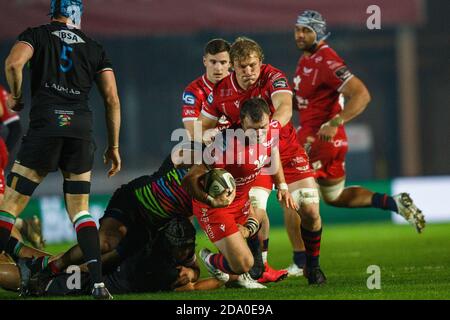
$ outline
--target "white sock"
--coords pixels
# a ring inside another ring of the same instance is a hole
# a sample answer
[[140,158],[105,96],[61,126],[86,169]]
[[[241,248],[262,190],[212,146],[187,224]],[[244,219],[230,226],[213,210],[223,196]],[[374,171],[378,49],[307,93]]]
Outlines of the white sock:
[[263,262],[264,264],[268,262],[267,261],[268,251],[264,251],[262,252],[262,256]]

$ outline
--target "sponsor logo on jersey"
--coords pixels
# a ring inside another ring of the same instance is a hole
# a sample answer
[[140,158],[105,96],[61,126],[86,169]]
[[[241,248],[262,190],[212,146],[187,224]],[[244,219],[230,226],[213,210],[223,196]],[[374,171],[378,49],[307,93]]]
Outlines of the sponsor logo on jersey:
[[223,232],[225,232],[225,226],[226,225],[222,224],[221,223],[220,228],[222,231]]
[[196,99],[194,95],[192,93],[188,92],[184,92],[182,97],[184,104],[189,105],[194,105],[196,101]]
[[45,88],[51,88],[60,92],[63,92],[67,94],[80,95],[81,93],[81,92],[75,89],[63,87],[63,86],[52,83],[54,84],[51,84],[45,83]]
[[58,30],[60,31],[56,31],[52,32],[52,34],[58,37],[65,43],[70,45],[73,44],[81,43],[85,43],[85,41],[79,36],[73,32],[72,31],[64,30]]
[[195,109],[188,109],[184,110],[184,115],[187,116],[196,116],[196,112],[197,113]]
[[261,169],[265,164],[268,158],[268,156],[266,155],[259,155],[258,159],[254,161],[254,165],[257,167],[254,170],[256,171]]
[[279,79],[273,82],[273,87],[276,88],[288,88],[288,84],[286,79],[282,78],[283,79]]
[[312,165],[313,169],[316,170],[320,169],[322,166],[322,164],[320,160],[319,161],[313,162]]
[[237,100],[233,102],[235,103],[234,104],[237,109],[239,108],[240,102],[241,101]]
[[318,63],[322,61],[323,59],[323,57],[321,56],[319,56],[314,59],[315,63]]
[[350,71],[348,70],[347,66],[342,66],[342,67],[338,69],[335,71],[335,75],[342,81],[344,82],[346,80],[352,75]]
[[310,68],[304,67],[303,69],[303,73],[305,73],[307,75],[311,73],[313,69],[314,68]]
[[213,104],[211,103],[215,100],[214,99],[212,91],[208,96],[207,98],[207,102],[210,104]]
[[69,126],[71,125],[71,118],[70,116],[66,114],[63,114],[58,116],[58,124],[60,127]]

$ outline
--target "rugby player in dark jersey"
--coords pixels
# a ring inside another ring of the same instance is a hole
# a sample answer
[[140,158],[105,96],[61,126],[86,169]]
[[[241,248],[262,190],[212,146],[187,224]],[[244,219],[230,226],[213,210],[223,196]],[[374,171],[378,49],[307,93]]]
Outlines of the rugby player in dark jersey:
[[[108,133],[108,146],[104,155],[105,163],[112,162],[108,175],[113,177],[120,169],[121,164],[119,150],[120,105],[115,78],[111,63],[101,45],[89,38],[79,29],[83,7],[81,0],[51,0],[51,23],[25,30],[18,38],[5,62],[5,71],[11,94],[7,101],[8,107],[16,111],[23,109],[22,88],[23,67],[28,63],[31,73],[31,97],[30,123],[11,172],[8,177],[4,200],[0,207],[0,251],[15,252],[21,244],[10,234],[16,218],[23,211],[35,189],[48,173],[60,169],[64,178],[63,188],[67,211],[76,231],[78,241],[83,253],[83,262],[87,262],[92,282],[92,294],[94,298],[103,299],[112,298],[102,281],[101,256],[97,226],[88,211],[91,173],[95,145],[92,135],[92,113],[88,103],[88,95],[95,81],[104,100]],[[41,264],[45,265],[49,262],[44,257]]]
[[[147,244],[135,253],[117,264],[109,259],[108,254],[102,255],[104,271],[103,281],[113,294],[121,294],[173,290],[180,291],[203,290],[216,289],[224,283],[213,278],[198,280],[199,272],[199,267],[195,257],[195,229],[189,219],[181,216],[171,219],[158,230],[154,241]],[[38,296],[73,295],[84,295],[89,294],[89,273],[85,272],[86,267],[83,265],[78,268],[73,268],[67,272],[31,280],[24,294]],[[17,265],[9,263],[10,264],[0,264],[0,287],[9,290],[16,291],[20,286],[20,281],[29,276],[27,266],[21,263]],[[75,286],[74,274],[75,270],[81,270],[78,280],[80,285]],[[69,287],[68,283],[74,284]]]

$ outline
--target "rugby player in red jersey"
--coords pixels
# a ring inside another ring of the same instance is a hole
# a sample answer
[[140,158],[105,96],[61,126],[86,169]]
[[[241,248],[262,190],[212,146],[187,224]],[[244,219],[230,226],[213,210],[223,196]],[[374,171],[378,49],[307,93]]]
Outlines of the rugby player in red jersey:
[[[183,99],[182,114],[183,125],[192,138],[194,135],[194,124],[199,116],[203,106],[207,103],[207,98],[211,93],[215,84],[225,77],[229,75],[230,61],[229,53],[230,45],[225,39],[211,39],[206,45],[204,49],[203,63],[205,67],[205,73],[201,76],[190,83],[184,90],[182,98]],[[229,123],[224,117],[219,120],[218,127],[220,129],[225,128],[229,126]]]
[[407,193],[403,193],[393,196],[373,192],[358,186],[345,187],[345,157],[348,150],[348,144],[344,125],[364,111],[371,99],[369,92],[363,82],[352,74],[343,60],[324,40],[330,35],[326,33],[326,23],[319,12],[308,10],[299,15],[295,27],[295,40],[298,47],[303,53],[298,62],[294,79],[295,100],[299,112],[300,126],[298,133],[298,140],[309,152],[310,161],[316,172],[317,179],[322,197],[327,204],[338,207],[356,208],[361,207],[372,207],[397,212],[416,227],[417,231],[421,232],[425,225],[424,217]]
[[[301,226],[302,236],[306,249],[306,258],[307,270],[305,274],[310,284],[320,284],[326,282],[326,278],[319,266],[319,260],[322,225],[319,210],[319,197],[313,169],[310,167],[308,157],[304,150],[297,141],[295,129],[290,121],[292,114],[292,92],[286,77],[283,72],[268,64],[263,64],[263,52],[260,46],[255,41],[241,36],[232,44],[230,52],[231,61],[234,71],[215,86],[207,105],[205,105],[199,118],[202,123],[203,132],[215,126],[219,117],[225,115],[233,123],[239,123],[239,112],[242,102],[253,97],[262,97],[270,107],[272,120],[271,127],[280,131],[280,156],[287,184],[278,186],[280,188],[289,190],[298,208],[298,213],[302,218]],[[260,175],[255,183],[250,196],[260,210],[265,210],[267,201],[272,185],[270,176]],[[290,208],[283,208],[289,216],[298,214]],[[296,231],[300,234],[300,228]]]
[[[254,98],[245,101],[240,109],[240,125],[222,132],[221,136],[216,136],[213,145],[216,149],[214,161],[210,164],[214,167],[222,168],[229,172],[235,179],[236,187],[215,199],[203,191],[201,184],[202,178],[208,170],[205,164],[193,166],[183,181],[183,185],[193,197],[193,211],[200,225],[214,245],[219,249],[220,253],[214,254],[207,249],[201,250],[200,255],[209,271],[218,278],[228,281],[228,275],[241,275],[249,272],[255,262],[250,247],[255,242],[259,246],[257,234],[261,217],[254,213],[250,204],[249,191],[261,172],[263,167],[270,163],[275,182],[279,185],[285,183],[283,168],[279,165],[278,138],[273,134],[278,130],[272,130],[269,125],[270,121],[270,110],[266,101],[261,98]],[[287,190],[279,190],[278,199],[287,207],[297,207]],[[245,134],[255,133],[254,137],[240,139],[237,133],[241,128]],[[240,231],[239,225],[247,227]],[[249,244],[245,241],[244,236],[250,240]],[[229,131],[236,133],[230,136]],[[220,278],[225,275],[227,278]]]
[[[205,74],[195,80],[188,85],[183,93],[183,98],[182,116],[184,127],[189,133],[191,140],[194,136],[194,125],[201,112],[203,106],[207,104],[207,99],[211,93],[215,84],[225,77],[229,75],[230,63],[229,50],[230,52],[230,45],[226,40],[220,39],[212,39],[206,45],[204,50],[203,63],[205,67]],[[261,224],[261,229],[259,233],[260,240],[263,246],[263,252],[262,254],[265,265],[265,271],[258,281],[263,282],[275,282],[284,279],[287,275],[286,270],[276,270],[270,267],[267,263],[267,257],[269,233],[270,226],[268,218],[266,214]],[[217,130],[221,130],[229,127],[230,123],[224,115],[218,119],[216,129],[209,134],[210,138],[217,134]],[[198,135],[201,135],[201,126],[197,126],[199,131]],[[268,196],[267,191],[262,194]],[[271,181],[269,188],[271,190]],[[254,189],[251,193],[256,191]]]

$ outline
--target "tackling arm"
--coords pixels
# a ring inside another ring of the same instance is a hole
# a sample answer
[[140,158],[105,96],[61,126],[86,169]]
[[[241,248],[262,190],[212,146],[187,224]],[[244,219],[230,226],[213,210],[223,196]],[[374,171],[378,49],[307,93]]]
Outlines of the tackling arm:
[[292,118],[293,109],[292,104],[292,94],[285,92],[279,92],[273,94],[272,99],[272,103],[275,109],[275,111],[272,116],[272,120],[278,120],[283,128]]

